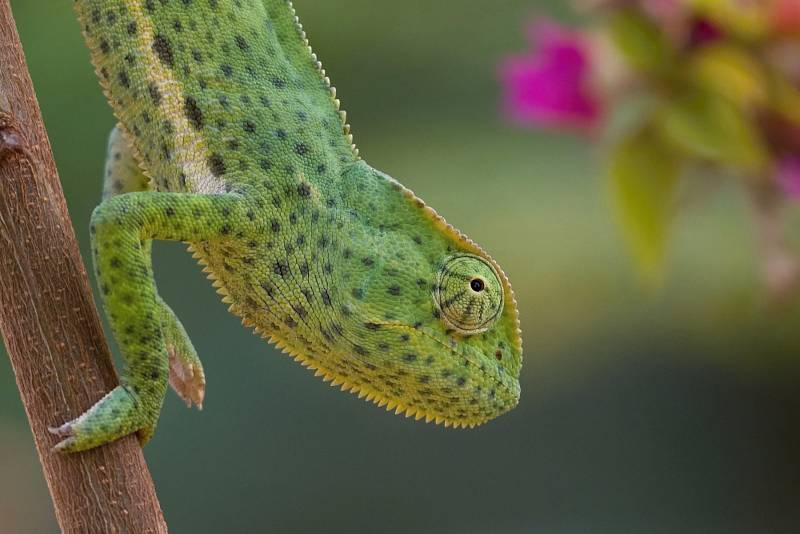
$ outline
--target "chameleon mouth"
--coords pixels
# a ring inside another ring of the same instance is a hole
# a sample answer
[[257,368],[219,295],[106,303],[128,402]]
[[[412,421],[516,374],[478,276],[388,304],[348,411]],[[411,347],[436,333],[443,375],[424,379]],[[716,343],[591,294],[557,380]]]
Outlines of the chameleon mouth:
[[493,416],[485,418],[477,424],[481,424],[512,409],[518,404],[521,390],[518,378],[511,375],[496,359],[494,355],[485,354],[471,347],[462,346],[458,347],[455,341],[445,341],[440,336],[424,327],[415,327],[400,323],[381,322],[383,326],[400,330],[413,335],[421,335],[435,343],[444,351],[448,352],[454,360],[463,362],[470,368],[473,373],[478,373],[493,385],[493,398],[497,409]]
[[[487,373],[497,385],[496,390],[496,409],[489,415],[469,417],[453,417],[417,406],[410,405],[368,385],[355,383],[350,378],[341,376],[336,372],[323,366],[321,361],[312,358],[292,348],[290,344],[275,335],[269,335],[256,328],[255,332],[263,337],[303,366],[314,372],[314,376],[320,377],[332,387],[337,387],[398,415],[444,426],[446,428],[473,428],[483,424],[514,408],[518,404],[520,388],[518,381],[509,377],[502,379]],[[466,357],[446,345],[429,334],[424,334],[442,345],[456,357]],[[392,327],[415,330],[413,327],[397,324],[387,325]]]

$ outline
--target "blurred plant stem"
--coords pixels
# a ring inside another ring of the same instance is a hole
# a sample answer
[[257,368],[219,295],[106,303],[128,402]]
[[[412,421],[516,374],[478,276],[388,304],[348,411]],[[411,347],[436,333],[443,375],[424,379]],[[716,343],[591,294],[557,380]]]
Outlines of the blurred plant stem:
[[750,181],[748,193],[756,226],[758,245],[760,250],[759,261],[762,281],[772,302],[776,304],[787,303],[797,296],[800,288],[800,262],[797,255],[791,248],[787,239],[784,212],[786,202],[784,196],[773,181],[766,178]]

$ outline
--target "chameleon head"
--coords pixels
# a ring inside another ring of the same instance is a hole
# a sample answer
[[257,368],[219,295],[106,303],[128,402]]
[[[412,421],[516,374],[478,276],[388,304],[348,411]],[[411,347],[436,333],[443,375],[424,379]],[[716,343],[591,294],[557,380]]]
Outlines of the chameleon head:
[[[360,253],[376,256],[376,265],[349,278],[358,285],[357,298],[350,301],[354,321],[364,324],[357,334],[359,358],[365,367],[355,371],[360,376],[353,389],[396,412],[456,427],[471,427],[492,419],[517,405],[520,393],[519,377],[522,359],[522,347],[516,302],[508,280],[496,262],[478,246],[451,226],[409,191],[390,179],[396,195],[381,211],[383,224],[389,229],[381,233],[381,239]],[[390,213],[396,220],[386,220]]]

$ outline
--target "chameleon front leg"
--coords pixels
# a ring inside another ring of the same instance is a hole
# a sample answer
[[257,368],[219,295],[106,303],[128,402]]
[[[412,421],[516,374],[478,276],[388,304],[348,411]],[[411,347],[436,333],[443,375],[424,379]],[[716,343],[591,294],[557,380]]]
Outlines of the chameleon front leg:
[[[202,364],[192,343],[179,319],[157,293],[157,314],[161,319],[162,329],[169,357],[169,384],[184,402],[190,407],[194,404],[201,408],[205,393],[205,376]],[[141,171],[123,134],[120,127],[116,126],[111,132],[109,138],[103,188],[103,200],[125,193],[145,191],[151,191],[149,180]],[[151,240],[145,240],[143,244],[147,264],[151,264]]]
[[135,192],[111,197],[100,204],[93,213],[91,225],[95,271],[111,327],[126,365],[120,384],[85,413],[52,431],[65,439],[54,448],[59,451],[75,452],[98,446],[136,431],[144,444],[153,434],[167,388],[169,369],[169,357],[163,324],[166,307],[157,296],[150,263],[148,241],[154,239],[175,240],[196,243],[218,240],[231,230],[247,232],[245,210],[242,196],[234,194],[204,195],[185,193]]

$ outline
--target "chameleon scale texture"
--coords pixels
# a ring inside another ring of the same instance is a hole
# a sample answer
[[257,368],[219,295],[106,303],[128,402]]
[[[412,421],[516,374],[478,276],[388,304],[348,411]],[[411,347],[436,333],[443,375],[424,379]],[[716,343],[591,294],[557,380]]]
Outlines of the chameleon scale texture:
[[291,3],[284,0],[77,0],[75,4],[96,71],[119,123],[111,137],[103,201],[94,212],[91,225],[96,274],[107,314],[126,365],[121,384],[84,414],[52,431],[64,438],[56,450],[73,451],[94,447],[135,431],[144,443],[152,436],[169,382],[188,404],[203,402],[205,382],[200,361],[179,320],[157,294],[150,263],[151,239],[186,241],[231,309],[249,326],[331,383],[399,413],[451,426],[474,426],[506,412],[518,403],[522,349],[516,304],[509,282],[495,261],[394,179],[372,168],[358,155],[333,87],[310,47]]

